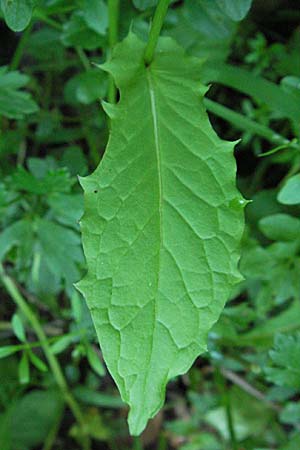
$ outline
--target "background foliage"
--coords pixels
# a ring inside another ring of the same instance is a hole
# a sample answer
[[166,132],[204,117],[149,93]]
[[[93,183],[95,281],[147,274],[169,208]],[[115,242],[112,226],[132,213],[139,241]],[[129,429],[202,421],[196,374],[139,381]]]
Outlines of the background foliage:
[[[187,375],[170,381],[165,409],[157,416],[139,440],[129,439],[126,421],[127,411],[103,365],[89,313],[73,284],[86,272],[77,222],[82,215],[82,193],[76,175],[85,175],[97,166],[106,145],[109,125],[98,100],[107,98],[108,77],[94,65],[105,61],[109,55],[107,3],[100,0],[1,0],[0,46],[0,258],[2,262],[0,317],[0,449],[7,450],[87,448],[98,449],[178,449],[182,450],[261,449],[299,450],[300,444],[300,334],[300,268],[299,248],[300,161],[299,154],[300,87],[300,10],[297,0],[240,1],[228,0],[196,0],[174,1],[168,13],[163,34],[171,36],[191,54],[204,59],[200,81],[212,85],[205,101],[213,125],[222,138],[230,140],[242,139],[236,149],[239,187],[245,197],[252,200],[246,211],[246,230],[240,267],[245,279],[236,289],[209,337],[209,351],[197,361]],[[126,36],[130,28],[146,41],[155,0],[121,1],[120,39]],[[32,322],[24,312],[24,302],[36,319]]]

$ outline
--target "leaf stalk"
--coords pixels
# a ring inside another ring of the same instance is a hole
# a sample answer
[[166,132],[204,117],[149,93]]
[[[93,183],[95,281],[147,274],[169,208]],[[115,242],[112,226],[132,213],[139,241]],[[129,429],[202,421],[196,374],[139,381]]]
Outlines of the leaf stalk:
[[153,20],[150,31],[149,39],[145,50],[144,59],[145,63],[147,66],[151,64],[157,44],[158,40],[168,8],[171,0],[160,0],[154,14]]
[[10,68],[12,71],[17,69],[19,65],[23,55],[23,53],[32,30],[33,24],[31,23],[25,30],[22,34],[19,41],[14,54],[11,61]]
[[[108,33],[109,47],[110,55],[111,55],[114,47],[118,41],[118,28],[119,20],[120,0],[108,0],[108,6],[109,28]],[[116,103],[117,97],[117,92],[115,84],[112,76],[110,76],[109,85],[108,95],[108,99],[110,103]]]

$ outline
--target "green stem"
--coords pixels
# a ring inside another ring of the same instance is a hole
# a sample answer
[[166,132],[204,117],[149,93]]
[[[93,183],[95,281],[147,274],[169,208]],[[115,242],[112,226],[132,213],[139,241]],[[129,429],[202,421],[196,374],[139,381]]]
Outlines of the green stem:
[[79,58],[85,70],[88,71],[90,68],[90,62],[87,56],[82,48],[83,47],[76,47],[76,51]]
[[277,404],[268,399],[266,394],[250,384],[245,380],[235,373],[227,369],[222,368],[221,371],[222,375],[236,385],[245,392],[260,401],[263,401],[265,405],[266,405],[270,408],[278,413],[283,408]]
[[42,450],[51,450],[53,447],[55,443],[56,439],[60,426],[64,410],[64,408],[61,408],[51,429],[49,433],[44,442],[44,444]]
[[[108,5],[109,27],[108,33],[109,47],[110,55],[111,55],[114,47],[118,41],[118,34],[119,14],[120,4],[119,0],[108,0]],[[112,76],[110,76],[109,85],[108,95],[108,99],[110,103],[116,103],[117,97],[117,92],[115,84]]]
[[18,67],[22,58],[24,49],[25,49],[26,45],[32,29],[32,22],[26,29],[21,36],[13,56],[11,61],[10,68],[12,70],[16,70]]
[[[24,344],[20,344],[13,347],[17,348],[16,352],[21,351],[28,349],[33,349],[38,348],[43,346],[44,340],[43,342],[39,341],[34,341],[36,342],[32,342]],[[64,334],[64,337],[68,337],[72,338],[81,339],[86,337],[86,330],[83,328],[70,333]],[[0,332],[3,331],[11,331],[12,333],[12,327],[10,322],[0,322]],[[46,337],[47,342],[49,346],[55,343],[61,339],[61,336],[53,336],[51,337]]]
[[168,444],[166,436],[162,433],[161,432],[159,439],[158,445],[158,449],[156,450],[167,450],[168,446]]
[[228,431],[230,436],[231,444],[231,450],[238,450],[238,445],[235,432],[233,419],[232,412],[230,394],[226,385],[226,381],[219,368],[216,368],[215,373],[215,380],[220,392],[222,404],[225,409],[227,424]]
[[146,65],[148,65],[152,62],[155,50],[165,17],[167,13],[168,7],[170,3],[170,0],[160,0],[156,9],[153,20],[151,28],[148,42],[145,50],[144,59]]
[[58,31],[62,31],[63,27],[62,24],[53,19],[52,19],[48,16],[46,16],[43,12],[39,11],[36,13],[36,17],[37,19],[42,21]]
[[142,441],[140,437],[141,436],[138,436],[134,438],[133,445],[133,450],[143,450],[143,446]]
[[222,105],[207,98],[204,98],[204,104],[207,110],[229,122],[239,129],[252,132],[257,135],[265,139],[274,144],[279,145],[285,145],[289,144],[289,140],[265,126],[257,123],[254,121]]
[[237,442],[233,423],[233,419],[231,406],[231,402],[230,395],[226,393],[225,402],[224,400],[225,406],[226,414],[228,430],[229,430],[232,447],[232,450],[238,450],[238,446]]
[[41,343],[45,355],[56,382],[62,393],[65,401],[69,407],[81,428],[83,440],[83,446],[84,450],[90,450],[90,441],[85,432],[85,425],[84,418],[81,412],[80,407],[69,390],[63,372],[57,359],[52,352],[43,329],[36,315],[31,309],[24,298],[21,294],[12,280],[5,272],[1,263],[0,266],[0,275],[1,281],[15,303],[20,309],[31,325]]
[[89,127],[85,125],[85,121],[83,116],[82,121],[82,131],[83,129],[85,139],[88,145],[89,151],[89,155],[93,165],[97,166],[99,164],[100,156],[99,149],[93,136],[94,135],[91,135]]

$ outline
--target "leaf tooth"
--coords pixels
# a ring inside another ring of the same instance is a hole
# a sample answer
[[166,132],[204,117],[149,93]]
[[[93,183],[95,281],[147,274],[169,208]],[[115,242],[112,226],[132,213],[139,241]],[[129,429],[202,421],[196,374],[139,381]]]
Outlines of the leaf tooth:
[[198,83],[197,84],[197,90],[200,94],[201,97],[204,97],[207,93],[209,90],[211,86],[212,85],[204,85],[200,82]]
[[78,176],[78,180],[83,189],[84,189],[85,193],[97,193],[99,188],[99,185],[97,181],[93,175],[89,175],[91,176],[84,177]]
[[105,112],[108,116],[111,119],[115,119],[117,115],[118,106],[114,104],[104,101],[101,102],[103,108]]

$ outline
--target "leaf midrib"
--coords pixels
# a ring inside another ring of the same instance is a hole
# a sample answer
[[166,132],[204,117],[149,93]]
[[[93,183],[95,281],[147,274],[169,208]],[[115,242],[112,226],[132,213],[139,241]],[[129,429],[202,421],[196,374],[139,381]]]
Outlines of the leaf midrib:
[[157,104],[155,95],[154,84],[152,78],[151,71],[151,67],[146,69],[146,76],[149,89],[150,102],[154,136],[155,152],[157,170],[159,195],[158,198],[159,220],[159,241],[158,264],[157,283],[156,290],[154,298],[154,327],[152,336],[151,347],[151,351],[149,359],[149,368],[151,363],[153,352],[154,339],[157,322],[157,298],[160,281],[161,255],[161,251],[163,244],[163,215],[162,211],[163,193],[163,187],[161,165],[162,167],[161,158],[161,150],[159,136],[158,115],[157,108]]

